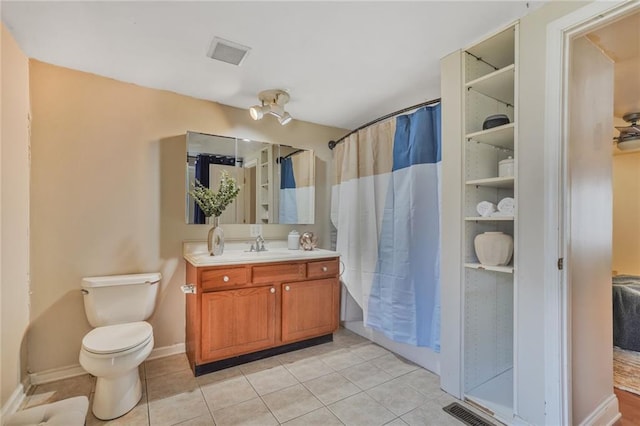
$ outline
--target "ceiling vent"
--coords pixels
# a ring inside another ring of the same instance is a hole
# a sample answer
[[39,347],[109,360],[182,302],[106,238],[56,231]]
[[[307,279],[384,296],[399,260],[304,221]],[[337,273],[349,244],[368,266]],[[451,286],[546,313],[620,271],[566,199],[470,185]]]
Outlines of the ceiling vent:
[[237,43],[216,37],[215,37],[212,42],[209,50],[207,56],[213,59],[217,60],[238,66],[240,66],[243,61],[246,57],[251,48]]

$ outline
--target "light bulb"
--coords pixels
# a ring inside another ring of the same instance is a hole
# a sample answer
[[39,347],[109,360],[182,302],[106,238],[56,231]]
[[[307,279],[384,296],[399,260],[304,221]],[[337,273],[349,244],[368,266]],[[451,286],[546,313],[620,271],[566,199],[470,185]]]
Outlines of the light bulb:
[[292,117],[291,116],[288,112],[284,112],[284,113],[280,118],[279,116],[278,120],[281,125],[285,125],[292,121]]
[[250,115],[253,120],[259,120],[263,118],[264,114],[264,106],[255,105],[249,108]]
[[623,151],[634,151],[640,149],[640,135],[636,137],[632,137],[617,141],[617,148]]

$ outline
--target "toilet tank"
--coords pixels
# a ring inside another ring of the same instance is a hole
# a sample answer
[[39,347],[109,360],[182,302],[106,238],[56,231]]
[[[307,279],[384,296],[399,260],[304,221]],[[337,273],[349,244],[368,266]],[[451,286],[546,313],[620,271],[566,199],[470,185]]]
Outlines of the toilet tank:
[[90,324],[95,327],[146,320],[154,312],[159,283],[162,277],[160,273],[146,273],[139,274],[104,276],[83,278],[81,283],[86,316]]

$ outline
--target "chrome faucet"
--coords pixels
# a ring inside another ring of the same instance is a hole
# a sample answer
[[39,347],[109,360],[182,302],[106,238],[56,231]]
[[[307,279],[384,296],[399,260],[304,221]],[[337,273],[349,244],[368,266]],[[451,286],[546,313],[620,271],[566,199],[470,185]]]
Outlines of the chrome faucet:
[[256,239],[255,246],[255,250],[256,252],[267,251],[267,250],[264,244],[264,240],[262,236],[260,235],[258,235]]

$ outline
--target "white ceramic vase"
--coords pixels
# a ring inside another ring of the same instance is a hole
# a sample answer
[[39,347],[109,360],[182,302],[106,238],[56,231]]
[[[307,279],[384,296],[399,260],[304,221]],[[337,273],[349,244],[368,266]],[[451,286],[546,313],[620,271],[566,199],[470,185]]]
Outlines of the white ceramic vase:
[[502,232],[485,232],[476,236],[474,240],[474,246],[477,257],[481,264],[488,266],[502,266],[506,265],[510,262],[513,252],[513,237]]
[[219,216],[212,216],[213,219],[209,220],[212,222],[213,226],[208,233],[207,242],[209,254],[212,256],[218,256],[223,254],[224,248],[224,233],[222,229],[219,224]]

